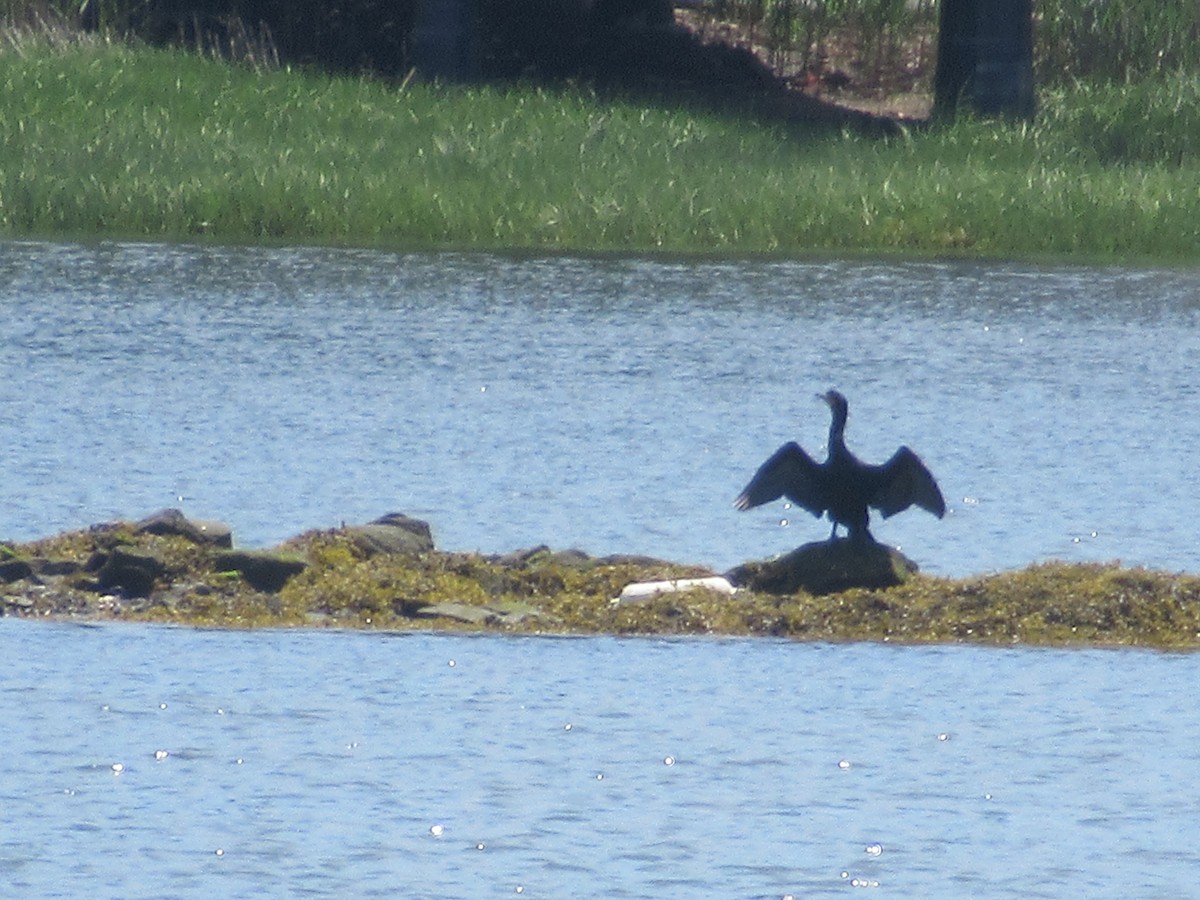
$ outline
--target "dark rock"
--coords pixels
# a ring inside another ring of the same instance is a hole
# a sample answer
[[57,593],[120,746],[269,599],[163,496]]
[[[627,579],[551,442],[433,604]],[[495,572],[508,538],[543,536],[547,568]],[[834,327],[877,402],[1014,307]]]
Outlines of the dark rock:
[[25,560],[17,559],[8,559],[0,562],[0,582],[15,582],[29,577],[34,573],[31,564]]
[[[0,562],[0,582],[13,582],[24,579],[29,579],[40,583],[42,578],[62,578],[76,575],[84,570],[84,564],[74,560],[64,559],[51,559],[43,557],[31,557],[26,560],[10,559]],[[109,557],[107,553],[96,554],[97,561],[92,571],[97,571]]]
[[[89,562],[89,568],[96,573],[96,584],[103,592],[118,589],[129,597],[144,597],[149,595],[153,589],[155,581],[166,573],[166,567],[158,557],[151,553],[119,547],[105,553],[95,554]],[[90,567],[99,562],[95,569]]]
[[567,567],[582,568],[592,565],[596,562],[595,558],[578,548],[570,548],[565,550],[549,552],[544,556],[538,558],[538,562],[549,563],[558,566]]
[[556,552],[546,545],[539,545],[532,548],[516,551],[490,559],[500,565],[515,568],[523,568],[533,565],[553,565],[571,568],[582,568],[597,563],[596,559],[585,552],[574,548]]
[[98,538],[113,537],[128,527],[128,523],[121,521],[112,521],[110,522],[96,523],[87,527],[86,533]]
[[232,546],[232,533],[229,527],[219,522],[196,520],[190,520],[178,509],[168,508],[161,510],[138,522],[134,526],[135,533],[179,536],[184,537],[198,544],[228,548]]
[[668,561],[648,556],[633,554],[612,554],[601,557],[593,557],[584,551],[573,548],[554,552],[548,545],[539,545],[534,547],[489,557],[489,561],[508,568],[525,568],[535,564],[552,565],[569,568],[583,568],[596,565],[613,566],[627,565],[643,567],[654,567],[665,568],[674,565]]
[[802,590],[815,595],[833,593],[854,588],[880,589],[898,585],[918,570],[916,564],[898,551],[877,543],[854,543],[847,538],[806,544],[789,553],[771,560],[749,562],[730,571],[725,576],[735,585],[757,591],[776,594],[790,594]]
[[74,575],[83,570],[83,564],[73,560],[56,560],[38,557],[30,560],[30,564],[35,574],[39,576],[52,577],[61,577]]
[[268,593],[273,593],[281,590],[287,581],[304,570],[307,564],[303,560],[267,551],[224,551],[215,555],[213,562],[218,571],[237,571],[247,583],[256,590]]
[[429,523],[398,513],[390,513],[367,524],[346,527],[344,531],[367,555],[388,554],[416,555],[434,550],[434,544]]
[[489,561],[508,568],[521,568],[528,565],[532,560],[548,555],[552,552],[549,546],[544,544],[529,548],[516,550],[508,553],[488,557]]

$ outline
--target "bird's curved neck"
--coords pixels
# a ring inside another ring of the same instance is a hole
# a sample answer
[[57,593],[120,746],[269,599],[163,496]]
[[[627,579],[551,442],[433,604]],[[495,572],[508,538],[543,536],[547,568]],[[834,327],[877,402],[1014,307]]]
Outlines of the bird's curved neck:
[[828,452],[831,457],[844,455],[847,451],[844,439],[844,432],[847,416],[846,409],[833,408],[832,413],[832,419],[829,430],[828,443]]

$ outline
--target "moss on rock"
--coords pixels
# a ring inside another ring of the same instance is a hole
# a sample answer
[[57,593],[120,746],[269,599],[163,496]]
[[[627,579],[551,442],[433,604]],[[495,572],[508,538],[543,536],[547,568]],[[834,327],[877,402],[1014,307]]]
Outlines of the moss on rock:
[[[232,551],[176,533],[154,534],[119,521],[28,543],[7,545],[4,559],[25,563],[0,582],[0,613],[28,617],[74,617],[135,620],[222,627],[335,627],[568,633],[769,635],[820,641],[970,642],[1000,645],[1093,645],[1200,649],[1200,577],[1104,564],[1045,563],[999,574],[954,580],[909,573],[899,585],[822,591],[768,589],[754,583],[732,595],[702,588],[650,596],[634,602],[616,602],[623,588],[631,583],[690,578],[712,574],[703,568],[632,556],[594,558],[582,552],[539,548],[496,556],[426,550],[414,553],[378,553],[347,529],[306,532],[272,551]],[[98,576],[114,560],[125,561],[147,577],[130,585]],[[287,562],[287,572],[263,581],[249,574],[257,561]]]

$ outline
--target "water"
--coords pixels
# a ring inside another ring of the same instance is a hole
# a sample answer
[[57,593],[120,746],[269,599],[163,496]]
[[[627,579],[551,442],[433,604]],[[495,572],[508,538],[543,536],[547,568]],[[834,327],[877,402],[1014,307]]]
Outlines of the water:
[[843,894],[855,880],[890,896],[1130,897],[1195,894],[1200,858],[1194,827],[1200,813],[1200,719],[1193,701],[1200,656],[1151,653],[811,645],[769,640],[519,639],[315,632],[222,633],[133,626],[86,627],[0,620],[0,651],[8,662],[0,691],[6,762],[0,769],[0,881],[8,895],[45,897],[284,896],[477,897],[683,897],[805,897]]
[[835,385],[850,397],[849,445],[867,460],[883,461],[902,442],[914,447],[938,477],[951,510],[942,522],[916,510],[874,525],[876,536],[907,551],[928,572],[957,576],[1021,566],[1046,558],[1111,560],[1175,570],[1200,568],[1194,509],[1200,482],[1194,447],[1200,446],[1200,272],[968,263],[712,262],[398,254],[343,250],[0,243],[0,438],[0,537],[26,539],[170,506],[230,523],[241,546],[271,545],[307,529],[369,520],[393,509],[430,520],[441,548],[503,552],[544,543],[596,553],[634,552],[725,568],[826,536],[828,526],[782,504],[738,514],[729,504],[760,462],[787,439],[821,453],[829,419],[814,394]]
[[[931,571],[958,576],[1057,556],[1200,569],[1195,528],[1199,272],[947,263],[746,263],[386,254],[354,251],[0,243],[0,536],[23,540],[170,505],[231,523],[240,545],[269,545],[301,531],[400,510],[429,519],[442,548],[504,551],[545,542],[728,566],[825,536],[828,527],[779,506],[738,515],[728,504],[765,455],[788,438],[820,450],[828,418],[812,394],[836,385],[851,398],[850,445],[870,460],[910,443],[937,474],[952,509],[943,522],[913,511],[874,528]],[[813,645],[767,640],[518,639],[310,632],[223,632],[0,621],[0,710],[6,761],[0,769],[0,889],[15,896],[812,897],[864,888],[893,896],[1159,896],[1196,893],[1199,718],[1192,698],[1200,656],[1155,653]]]

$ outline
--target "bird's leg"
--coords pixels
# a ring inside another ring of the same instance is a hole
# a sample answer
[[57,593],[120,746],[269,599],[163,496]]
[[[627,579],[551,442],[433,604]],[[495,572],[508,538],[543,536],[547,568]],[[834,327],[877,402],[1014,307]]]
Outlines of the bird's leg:
[[868,546],[877,543],[865,524],[858,528],[848,528],[850,540],[857,546]]

